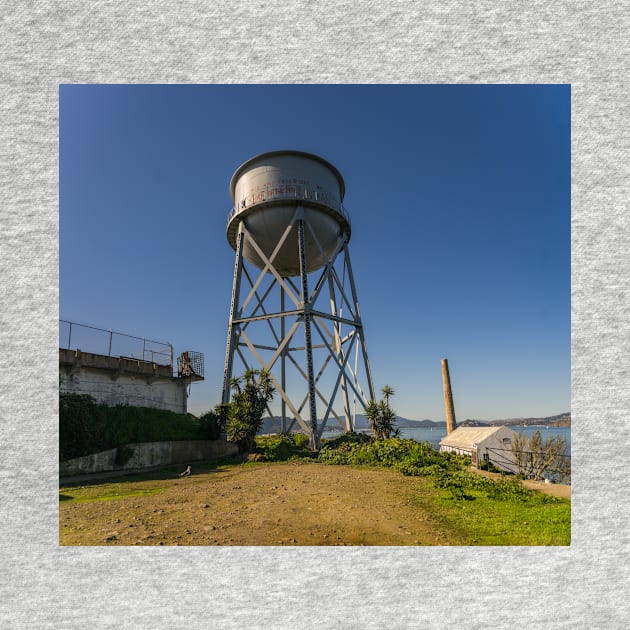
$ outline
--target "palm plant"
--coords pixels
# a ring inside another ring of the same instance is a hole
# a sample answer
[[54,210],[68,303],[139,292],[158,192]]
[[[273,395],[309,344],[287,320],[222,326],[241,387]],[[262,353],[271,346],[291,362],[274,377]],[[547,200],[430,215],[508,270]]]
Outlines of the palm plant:
[[234,392],[229,406],[226,430],[226,436],[228,441],[237,443],[240,452],[252,452],[255,447],[255,437],[262,425],[262,418],[267,404],[273,397],[274,391],[269,372],[265,370],[258,370],[248,369],[241,378],[231,378],[230,385]]
[[389,385],[385,385],[382,389],[381,391],[385,399],[386,404],[389,405],[389,398],[395,394],[395,390],[390,386]]
[[240,394],[241,390],[242,377],[232,377],[229,382],[230,388],[232,390]]
[[394,389],[387,385],[381,390],[385,398],[378,402],[373,400],[369,402],[366,410],[366,414],[371,428],[377,439],[386,439],[399,434],[399,430],[394,426],[396,418],[396,414],[389,404],[389,398],[394,395]]

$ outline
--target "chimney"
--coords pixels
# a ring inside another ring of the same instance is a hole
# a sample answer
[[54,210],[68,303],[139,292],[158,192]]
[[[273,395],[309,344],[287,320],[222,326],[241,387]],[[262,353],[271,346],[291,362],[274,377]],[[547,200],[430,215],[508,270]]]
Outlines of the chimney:
[[447,434],[449,434],[457,428],[450,379],[447,359],[442,359],[441,361],[443,385],[445,405],[446,417]]

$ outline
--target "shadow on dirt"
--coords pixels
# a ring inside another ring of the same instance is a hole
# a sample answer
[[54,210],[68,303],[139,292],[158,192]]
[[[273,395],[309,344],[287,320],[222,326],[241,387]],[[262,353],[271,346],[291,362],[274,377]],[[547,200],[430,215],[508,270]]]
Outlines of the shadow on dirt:
[[[220,471],[228,467],[241,464],[243,459],[233,458],[221,458],[215,460],[192,463],[190,474],[183,477],[179,477],[186,467],[180,464],[141,471],[117,471],[74,476],[60,479],[59,487],[92,486],[121,482],[156,481],[192,478],[197,475]],[[60,494],[60,500],[66,500],[73,497]]]

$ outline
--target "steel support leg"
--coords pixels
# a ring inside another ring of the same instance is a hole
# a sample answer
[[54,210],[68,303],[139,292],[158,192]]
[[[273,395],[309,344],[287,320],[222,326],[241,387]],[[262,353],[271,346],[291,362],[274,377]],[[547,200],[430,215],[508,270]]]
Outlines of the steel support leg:
[[305,339],[308,387],[310,407],[311,448],[319,451],[320,443],[317,422],[316,397],[314,378],[313,358],[312,353],[311,320],[311,305],[309,300],[304,230],[304,220],[299,218],[298,225],[298,235],[300,264],[301,286],[301,293]]
[[240,222],[236,245],[236,255],[234,271],[233,286],[229,318],[223,383],[222,402],[226,405],[230,399],[230,381],[232,377],[233,361],[237,332],[236,328],[233,324],[234,319],[237,319],[239,314],[239,304],[241,277],[243,265],[242,252],[242,246],[244,237],[243,226],[242,222]]
[[346,243],[343,248],[348,276],[351,288],[352,296],[354,304],[355,318],[357,322],[357,329],[361,345],[365,368],[370,397],[371,400],[375,400],[375,394],[370,366],[367,351],[363,327],[361,319],[356,287],[353,275],[348,248]]
[[[283,391],[286,391],[286,349],[283,349],[280,359],[281,363],[281,384]],[[287,431],[286,403],[283,397],[281,400],[281,431],[282,435],[286,435]],[[280,285],[280,312],[285,313],[285,293],[284,288]],[[280,326],[281,332],[280,337],[284,340],[286,333],[285,316],[281,317]]]

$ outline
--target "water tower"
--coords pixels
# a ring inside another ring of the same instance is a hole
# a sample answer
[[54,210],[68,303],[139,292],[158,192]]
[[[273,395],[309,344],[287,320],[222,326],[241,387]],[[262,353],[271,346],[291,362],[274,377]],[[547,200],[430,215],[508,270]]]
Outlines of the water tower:
[[248,369],[267,369],[276,390],[274,401],[280,403],[279,428],[283,433],[298,427],[309,436],[312,448],[319,448],[320,438],[329,421],[336,422],[341,430],[354,431],[356,413],[362,413],[374,394],[363,328],[348,248],[351,232],[350,219],[342,204],[345,192],[344,179],[335,167],[317,155],[293,150],[283,150],[265,153],[249,159],[236,170],[230,182],[230,191],[234,204],[227,221],[227,240],[236,253],[223,385],[223,403],[230,400],[230,379]]

